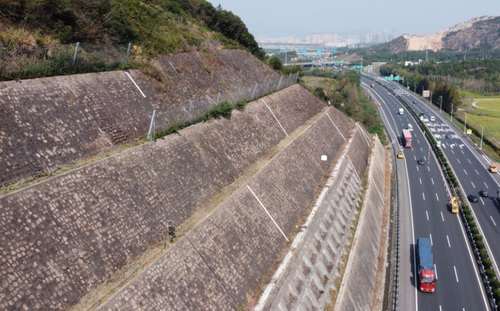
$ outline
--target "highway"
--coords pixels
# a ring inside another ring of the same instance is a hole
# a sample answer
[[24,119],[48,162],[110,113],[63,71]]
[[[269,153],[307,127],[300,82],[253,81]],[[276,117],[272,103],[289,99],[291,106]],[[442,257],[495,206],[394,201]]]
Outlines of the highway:
[[[489,310],[488,302],[468,240],[459,216],[451,212],[447,203],[450,197],[450,192],[436,158],[418,125],[396,97],[380,84],[386,86],[410,102],[415,101],[417,107],[419,99],[406,94],[407,91],[401,88],[395,83],[379,79],[374,88],[369,87],[374,82],[362,77],[362,86],[368,90],[374,100],[379,103],[379,110],[395,150],[404,152],[404,159],[397,159],[397,170],[400,205],[401,234],[400,239],[401,250],[400,267],[399,310]],[[423,293],[417,290],[414,252],[417,237],[427,237],[431,239],[437,278],[435,293]],[[402,148],[401,135],[402,129],[408,128],[408,124],[412,124],[413,148]],[[456,133],[443,145],[443,149],[450,153],[461,154],[453,144],[459,144],[460,138]],[[435,123],[440,135],[448,132],[445,126],[440,125],[446,122],[438,117]],[[423,166],[417,163],[417,159],[425,159]],[[400,116],[398,108],[404,108],[404,113]],[[457,160],[468,162],[460,156]],[[475,174],[474,170],[463,174]],[[500,217],[496,223],[500,226]],[[462,182],[461,176],[457,173]]]

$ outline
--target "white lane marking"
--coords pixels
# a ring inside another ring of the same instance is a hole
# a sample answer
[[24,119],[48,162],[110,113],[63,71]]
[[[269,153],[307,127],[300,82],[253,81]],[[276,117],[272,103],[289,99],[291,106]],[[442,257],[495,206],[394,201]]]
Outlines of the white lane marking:
[[480,199],[483,205],[485,205],[485,204],[482,198],[480,196]]
[[427,167],[427,168],[430,173],[430,166]]
[[444,221],[444,216],[441,210],[441,216],[443,223],[445,220]]
[[486,182],[484,182],[486,188],[489,189],[488,184],[487,186]]
[[468,175],[467,171],[464,169],[465,174]]
[[425,199],[425,193],[422,193],[423,199],[424,201]]
[[434,265],[435,275],[437,281],[438,277],[437,268],[435,264]]
[[451,150],[451,151],[454,155],[454,150],[452,149]]
[[467,159],[470,164],[471,164],[473,163],[469,160],[471,159]]
[[434,181],[432,177],[431,179],[432,185],[434,185]]
[[459,159],[458,158],[457,160],[460,165],[461,163]]
[[449,236],[448,235],[446,236],[449,248],[451,248],[450,239],[449,241]]
[[433,246],[432,234],[429,234],[430,238],[431,246]]
[[492,217],[491,215],[490,217],[494,225],[496,226],[496,223]]
[[456,266],[454,266],[454,269],[457,283],[459,283],[458,274],[457,273]]
[[436,200],[439,201],[439,198],[437,192],[436,195]]
[[471,180],[471,183],[475,190],[475,188],[476,188],[473,182]]
[[420,184],[422,184],[422,182],[421,178],[419,178]]
[[420,148],[422,152],[423,150],[422,146],[421,148]]
[[477,174],[478,175],[480,175],[478,171],[477,170],[476,168],[475,171]]
[[429,217],[427,209],[426,211],[426,217],[428,221],[429,219]]
[[417,171],[419,171],[419,167],[417,165],[416,169],[417,167]]

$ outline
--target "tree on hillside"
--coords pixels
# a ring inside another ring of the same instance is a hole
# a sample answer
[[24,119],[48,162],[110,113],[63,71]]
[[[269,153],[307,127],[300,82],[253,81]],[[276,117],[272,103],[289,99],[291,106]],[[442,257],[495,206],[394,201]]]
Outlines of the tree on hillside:
[[281,61],[278,57],[274,56],[269,59],[268,63],[271,68],[277,71],[282,69],[283,65]]

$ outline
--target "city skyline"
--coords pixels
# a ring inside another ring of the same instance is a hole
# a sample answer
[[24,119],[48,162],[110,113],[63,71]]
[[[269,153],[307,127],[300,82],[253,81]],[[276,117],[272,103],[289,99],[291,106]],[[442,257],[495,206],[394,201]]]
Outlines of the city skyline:
[[482,0],[481,2],[472,4],[466,0],[446,1],[421,0],[417,5],[412,5],[396,0],[388,0],[381,3],[364,0],[339,4],[315,0],[307,2],[295,0],[279,1],[267,1],[257,0],[253,1],[233,0],[209,0],[212,5],[234,13],[242,19],[252,35],[257,38],[270,37],[289,37],[302,38],[315,33],[336,33],[342,36],[347,36],[351,34],[381,33],[385,32],[402,34],[429,35],[475,18],[487,15],[494,16],[500,16],[500,6],[497,0]]

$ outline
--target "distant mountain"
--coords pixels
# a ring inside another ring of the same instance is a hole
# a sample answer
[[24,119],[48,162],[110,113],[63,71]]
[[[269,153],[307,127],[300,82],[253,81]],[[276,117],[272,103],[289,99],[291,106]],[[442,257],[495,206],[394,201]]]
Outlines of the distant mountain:
[[472,49],[476,48],[492,50],[500,50],[500,16],[482,16],[456,25],[431,35],[403,35],[383,45],[387,45],[383,47],[393,53],[404,51],[416,51],[431,50],[435,51],[446,50],[454,50],[459,51]]

